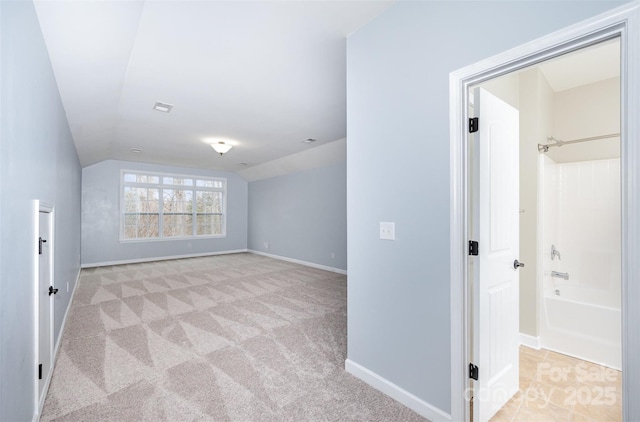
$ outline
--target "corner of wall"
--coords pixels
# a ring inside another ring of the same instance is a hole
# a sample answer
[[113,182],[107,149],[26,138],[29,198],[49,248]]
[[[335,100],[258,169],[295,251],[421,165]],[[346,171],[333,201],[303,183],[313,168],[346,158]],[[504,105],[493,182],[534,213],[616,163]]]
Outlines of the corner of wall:
[[345,370],[349,373],[373,387],[396,400],[430,421],[451,421],[451,415],[435,406],[421,399],[374,372],[349,359],[345,360]]

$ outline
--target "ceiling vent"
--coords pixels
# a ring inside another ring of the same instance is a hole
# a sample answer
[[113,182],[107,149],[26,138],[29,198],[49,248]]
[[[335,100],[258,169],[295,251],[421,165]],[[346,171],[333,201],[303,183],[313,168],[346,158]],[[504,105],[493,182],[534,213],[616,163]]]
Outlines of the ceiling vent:
[[157,111],[168,113],[172,110],[173,106],[173,105],[165,103],[159,102],[155,102],[153,109]]

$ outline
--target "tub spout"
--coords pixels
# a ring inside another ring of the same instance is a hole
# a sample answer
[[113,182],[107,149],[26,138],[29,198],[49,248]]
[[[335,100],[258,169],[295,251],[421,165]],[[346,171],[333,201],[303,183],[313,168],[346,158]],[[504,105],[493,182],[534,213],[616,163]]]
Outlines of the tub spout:
[[561,278],[567,280],[569,279],[569,274],[566,272],[551,271],[551,277],[557,278]]

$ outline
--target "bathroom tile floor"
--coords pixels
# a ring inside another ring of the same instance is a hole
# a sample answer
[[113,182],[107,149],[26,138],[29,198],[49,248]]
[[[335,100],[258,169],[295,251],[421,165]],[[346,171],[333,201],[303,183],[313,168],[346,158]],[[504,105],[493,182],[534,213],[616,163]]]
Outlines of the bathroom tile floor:
[[543,349],[538,350],[520,345],[520,390],[490,421],[495,422],[536,421],[534,422],[552,421],[589,422],[622,421],[622,373],[617,370]]

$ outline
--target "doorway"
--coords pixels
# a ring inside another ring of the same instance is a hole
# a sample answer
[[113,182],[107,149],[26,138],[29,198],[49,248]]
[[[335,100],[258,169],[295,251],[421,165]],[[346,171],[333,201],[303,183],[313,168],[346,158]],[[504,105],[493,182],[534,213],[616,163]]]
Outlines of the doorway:
[[58,292],[54,287],[53,273],[54,275],[54,233],[53,229],[54,209],[52,205],[37,201],[36,212],[37,218],[36,223],[35,256],[36,267],[35,276],[35,294],[36,350],[36,408],[41,409],[45,399],[53,368],[53,336],[54,294]]
[[[640,279],[640,265],[635,258],[640,255],[640,227],[633,222],[633,216],[640,214],[640,200],[635,193],[636,180],[640,180],[640,144],[640,122],[635,118],[640,112],[640,43],[638,22],[640,5],[636,2],[622,7],[452,73],[450,79],[451,97],[451,274],[452,382],[452,420],[469,420],[471,413],[466,399],[471,371],[468,359],[471,340],[468,288],[465,283],[468,278],[468,203],[469,181],[467,170],[469,154],[467,126],[469,116],[467,110],[469,87],[555,57],[617,37],[621,40],[622,65],[621,70],[621,213],[622,237],[621,242],[622,278],[622,369],[627,375],[623,381],[622,389],[624,397],[634,397],[640,394],[639,387],[632,380],[640,368],[640,362],[632,347],[640,342],[640,334],[637,329],[640,312],[632,303],[640,299],[640,286],[630,281]],[[640,419],[640,404],[631,400],[623,400],[623,419]],[[480,377],[484,369],[479,368]]]
[[[601,419],[621,420],[621,357],[620,274],[621,270],[620,185],[620,39],[614,38],[482,83],[469,95],[482,105],[473,116],[480,116],[480,130],[470,136],[470,239],[480,239],[480,255],[470,259],[471,296],[473,329],[470,361],[484,366],[484,377],[470,385],[476,398],[481,391],[483,403],[475,408],[474,420],[511,420],[516,417],[562,420],[599,414]],[[503,144],[497,144],[491,132],[499,133],[498,124],[516,129]],[[492,260],[504,255],[506,275],[500,277],[492,268]],[[520,232],[520,245],[499,244],[505,235],[514,236]],[[483,156],[490,154],[485,169],[492,174],[483,181]],[[509,268],[514,258],[527,263],[525,267]],[[513,111],[512,123],[500,107]],[[501,200],[500,195],[512,197],[514,204]],[[479,352],[481,346],[487,348],[484,360]],[[520,149],[508,156],[511,145]],[[512,301],[520,305],[519,310],[513,310]],[[500,299],[511,292],[511,300]],[[510,382],[504,378],[515,373]]]

